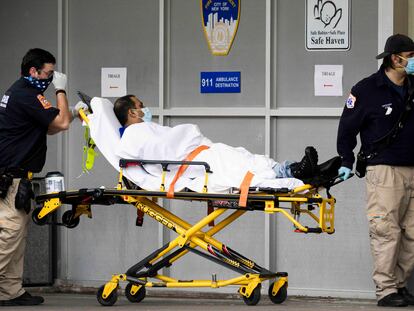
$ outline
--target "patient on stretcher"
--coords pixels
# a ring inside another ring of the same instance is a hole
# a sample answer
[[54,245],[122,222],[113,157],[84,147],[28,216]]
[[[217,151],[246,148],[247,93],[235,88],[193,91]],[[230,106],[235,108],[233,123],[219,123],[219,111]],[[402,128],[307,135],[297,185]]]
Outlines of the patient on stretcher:
[[[209,179],[209,190],[222,192],[231,187],[238,187],[248,171],[254,174],[251,186],[272,186],[272,180],[280,178],[292,178],[292,186],[300,186],[303,182],[297,183],[293,179],[306,180],[312,179],[320,173],[317,151],[312,147],[306,147],[305,154],[300,162],[285,161],[280,164],[267,156],[254,154],[241,147],[233,147],[220,143],[214,143],[202,135],[198,127],[192,124],[184,124],[173,127],[163,126],[151,121],[151,115],[148,108],[134,95],[127,95],[116,100],[114,107],[114,113],[122,126],[120,130],[121,140],[116,152],[119,157],[129,159],[155,159],[160,160],[183,161],[192,152],[201,146],[205,146],[193,160],[207,162],[210,166],[213,173]],[[201,186],[205,168],[201,166],[190,166],[183,177],[191,181],[193,188],[197,189]],[[146,172],[154,176],[161,176],[161,165],[145,165]],[[174,169],[170,169],[173,171],[170,175],[174,174]]]

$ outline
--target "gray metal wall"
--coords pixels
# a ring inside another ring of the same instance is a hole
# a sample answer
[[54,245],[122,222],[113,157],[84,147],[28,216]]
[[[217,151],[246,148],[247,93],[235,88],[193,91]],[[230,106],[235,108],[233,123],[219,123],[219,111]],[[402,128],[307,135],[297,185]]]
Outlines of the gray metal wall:
[[[277,1],[278,5],[273,12],[276,18],[274,35],[275,53],[273,88],[274,91],[272,105],[275,109],[301,108],[291,116],[276,116],[272,121],[272,154],[278,159],[291,159],[299,156],[305,145],[314,145],[319,152],[320,161],[324,161],[336,154],[336,135],[339,117],[325,116],[325,109],[342,108],[352,86],[361,79],[377,70],[377,63],[375,59],[377,52],[378,4],[376,0],[364,1],[352,0],[351,41],[350,51],[306,51],[304,47],[305,41],[305,20],[296,17],[305,15],[304,1],[295,1]],[[278,270],[290,272],[289,285],[290,293],[318,295],[328,292],[333,296],[368,297],[375,288],[371,279],[372,264],[369,247],[368,232],[365,214],[365,182],[355,177],[331,190],[332,194],[337,198],[336,215],[336,233],[331,236],[316,236],[294,233],[291,224],[281,217],[277,217],[271,224],[271,235],[274,239],[271,245],[271,262]],[[344,64],[343,83],[344,97],[314,97],[313,81],[314,67],[318,64]],[[314,117],[306,117],[307,112],[311,112]]]
[[[58,10],[56,1],[52,0],[42,0],[34,2],[22,0],[17,0],[4,3],[0,12],[0,32],[1,36],[0,45],[1,54],[0,61],[0,94],[3,94],[11,85],[15,81],[20,77],[20,66],[22,58],[29,49],[37,47],[45,49],[56,55],[58,50],[57,33],[58,18],[57,14]],[[52,240],[51,231],[51,227],[39,227],[30,222],[28,234],[28,240],[26,249],[24,283],[27,284],[44,284],[52,282],[52,259],[51,246]],[[47,161],[44,170],[41,174],[51,170],[56,170],[57,166],[57,159],[58,137],[48,137],[48,142]],[[49,91],[45,94],[49,99],[54,97],[53,91]]]
[[[377,69],[374,57],[377,53],[378,3],[374,0],[352,0],[352,42],[350,52],[305,52],[305,19],[305,4],[303,0],[242,0],[240,25],[230,53],[225,57],[211,56],[201,26],[199,1],[177,0],[165,1],[135,0],[63,0],[62,34],[64,54],[63,64],[69,78],[69,93],[72,103],[76,103],[75,91],[80,89],[93,96],[100,94],[100,67],[128,67],[128,93],[135,93],[159,115],[159,122],[169,125],[191,122],[199,125],[203,133],[214,141],[244,147],[255,153],[268,153],[276,159],[301,159],[305,145],[315,145],[322,161],[336,154],[335,140],[339,115],[348,91],[354,83]],[[371,280],[371,264],[364,211],[364,183],[355,178],[331,190],[337,198],[335,235],[306,235],[294,233],[291,224],[281,216],[266,216],[262,213],[248,213],[218,236],[224,243],[264,265],[289,273],[289,288],[291,293],[301,294],[357,297],[373,297],[374,287]],[[100,285],[110,279],[112,273],[119,273],[174,236],[146,216],[143,229],[134,226],[135,210],[127,206],[98,206],[93,209],[93,219],[82,218],[80,226],[72,230],[62,229],[59,233],[59,280],[76,285]],[[94,172],[80,176],[83,130],[77,122],[63,138],[61,144],[52,142],[52,149],[60,145],[68,188],[116,185],[116,173],[102,156],[97,158]],[[344,97],[313,97],[313,72],[315,64],[344,64]],[[242,71],[242,90],[241,94],[199,94],[199,71],[234,71]],[[234,275],[191,254],[165,272],[176,278],[210,278],[213,272],[220,278]],[[164,202],[168,207],[178,215],[194,221],[205,215],[204,205],[185,202]],[[16,41],[11,40],[2,50],[7,51],[6,68],[15,73],[23,50]],[[56,52],[56,30],[51,26],[51,37],[30,41],[26,27],[21,35],[28,46],[37,44]],[[14,80],[0,73],[0,88]],[[20,32],[6,24],[2,27],[15,35]],[[61,160],[49,154],[49,160],[58,166]],[[226,292],[235,290],[224,287]]]

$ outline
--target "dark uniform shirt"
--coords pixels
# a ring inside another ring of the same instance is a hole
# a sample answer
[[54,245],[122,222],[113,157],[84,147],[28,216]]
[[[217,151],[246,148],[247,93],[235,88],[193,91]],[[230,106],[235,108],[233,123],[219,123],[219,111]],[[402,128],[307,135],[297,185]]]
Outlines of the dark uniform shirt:
[[59,110],[51,106],[49,102],[44,98],[42,92],[30,84],[27,80],[22,77],[13,84],[0,99],[0,168],[19,168],[28,170],[34,172],[40,172],[44,165],[46,158],[46,152],[47,148],[46,143],[48,127],[58,114]]
[[[360,81],[352,88],[351,93],[347,101],[340,120],[338,132],[337,147],[338,153],[342,157],[344,166],[351,168],[355,159],[353,151],[357,143],[356,135],[360,134],[362,149],[367,153],[374,151],[373,143],[387,134],[394,126],[402,113],[405,109],[407,96],[407,78],[403,89],[399,88],[389,80],[382,65],[378,72]],[[402,130],[398,134],[395,140],[384,149],[379,151],[378,155],[373,158],[368,160],[368,165],[380,165],[378,164],[401,166],[414,166],[414,115],[411,111]],[[408,76],[409,81],[414,85],[414,76]]]

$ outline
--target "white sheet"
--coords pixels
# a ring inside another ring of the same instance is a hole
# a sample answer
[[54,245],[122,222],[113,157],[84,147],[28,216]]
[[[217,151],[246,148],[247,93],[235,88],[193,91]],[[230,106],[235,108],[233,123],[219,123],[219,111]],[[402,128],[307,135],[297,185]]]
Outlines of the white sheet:
[[[113,105],[109,100],[95,97],[91,103],[94,113],[89,115],[91,135],[99,149],[108,161],[119,171],[118,165],[120,158],[153,160],[183,160],[193,149],[202,144],[210,146],[210,148],[201,152],[194,160],[208,162],[213,173],[209,175],[208,192],[227,192],[232,187],[239,187],[247,171],[251,171],[255,175],[250,186],[280,188],[285,187],[291,189],[303,185],[303,181],[293,178],[275,178],[275,173],[272,168],[276,162],[266,156],[252,154],[242,147],[235,148],[221,143],[213,143],[202,135],[196,125],[184,124],[172,128],[161,126],[155,123],[141,123],[128,126],[121,140],[119,133],[120,125],[113,112]],[[125,176],[145,190],[159,190],[161,179],[161,165],[146,165],[144,170],[140,167],[130,167],[125,170]],[[175,186],[175,192],[186,187],[194,191],[201,192],[204,184],[204,167],[190,166],[185,173],[177,182]],[[170,166],[166,179],[166,190],[177,171],[178,166]]]

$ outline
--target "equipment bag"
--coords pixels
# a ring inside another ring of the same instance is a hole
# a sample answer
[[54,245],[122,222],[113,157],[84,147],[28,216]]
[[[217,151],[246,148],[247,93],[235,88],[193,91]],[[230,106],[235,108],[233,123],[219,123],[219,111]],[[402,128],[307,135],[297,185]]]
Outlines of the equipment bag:
[[22,178],[19,183],[18,190],[16,194],[15,201],[15,205],[16,209],[23,210],[27,213],[28,215],[31,209],[31,200],[34,199],[34,194],[31,181],[25,178]]
[[356,164],[355,173],[359,178],[363,178],[364,177],[366,173],[367,163],[367,158],[362,150],[357,154],[357,159]]

